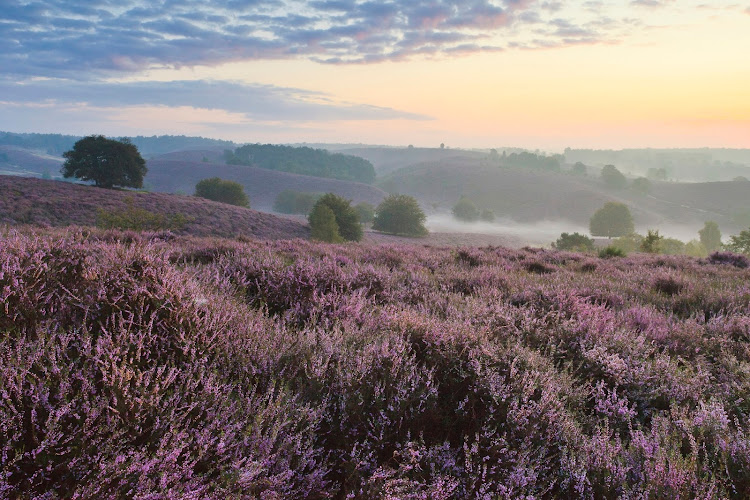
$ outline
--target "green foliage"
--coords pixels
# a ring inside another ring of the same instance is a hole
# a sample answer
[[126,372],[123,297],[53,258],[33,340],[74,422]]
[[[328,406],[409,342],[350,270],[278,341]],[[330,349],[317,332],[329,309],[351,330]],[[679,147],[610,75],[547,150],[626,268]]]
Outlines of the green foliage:
[[644,238],[642,235],[641,235],[634,232],[624,235],[613,240],[611,245],[620,249],[627,253],[635,252],[640,251],[640,247],[642,242]]
[[495,218],[495,216],[494,211],[487,209],[483,209],[480,215],[480,219],[483,221],[488,222],[494,222]]
[[339,232],[334,212],[327,206],[319,203],[315,205],[309,215],[308,220],[311,230],[311,239],[332,243],[339,243],[344,241]]
[[240,147],[233,152],[225,152],[225,159],[228,164],[248,165],[268,169],[314,176],[370,183],[374,182],[376,175],[374,167],[368,160],[355,156],[329,152],[325,150],[306,147],[296,147],[266,144],[253,144]]
[[671,255],[686,255],[686,244],[680,240],[675,238],[669,238],[663,237],[659,245],[660,253]]
[[545,156],[523,151],[524,152],[514,153],[502,157],[502,163],[506,166],[517,168],[531,168],[535,169],[555,172],[560,171],[560,163],[563,158],[561,155]]
[[640,177],[633,180],[631,187],[633,190],[643,195],[649,194],[652,188],[652,183],[648,178],[644,177]]
[[658,230],[652,230],[648,229],[647,235],[642,241],[640,247],[640,251],[647,253],[660,253],[661,249],[660,245],[663,238],[660,234]]
[[477,221],[480,217],[480,211],[472,201],[462,196],[461,198],[452,209],[453,216],[461,221],[470,222]]
[[279,213],[292,214],[309,214],[317,201],[321,195],[317,193],[302,192],[290,190],[284,190],[279,193],[274,201],[273,210]]
[[709,253],[705,247],[700,241],[696,240],[692,240],[685,244],[683,254],[693,257],[698,257],[700,258],[707,257]]
[[101,135],[92,135],[79,140],[74,145],[72,150],[66,151],[63,155],[66,160],[60,171],[66,179],[72,177],[87,181],[93,181],[96,186],[107,188],[120,187],[127,187],[140,188],[143,184],[143,179],[147,172],[146,163],[135,146],[126,139],[120,141],[108,139]]
[[627,206],[621,203],[613,202],[608,202],[594,214],[590,220],[590,233],[594,236],[598,236],[615,237],[627,235],[634,231],[634,225],[632,216]]
[[97,217],[96,226],[103,229],[114,229],[139,231],[182,230],[192,219],[180,213],[169,215],[154,212],[135,206],[132,198],[126,198],[126,208],[122,210],[111,210],[97,209]]
[[577,162],[572,166],[571,171],[573,174],[582,176],[586,176],[588,172],[587,169],[586,165],[581,162]]
[[626,252],[620,248],[615,246],[609,246],[599,251],[598,256],[601,258],[626,257]]
[[394,234],[401,234],[411,236],[424,236],[428,234],[428,230],[424,226],[426,216],[419,206],[417,200],[410,196],[404,195],[390,195],[377,207],[373,223],[373,229],[384,232]]
[[360,241],[363,235],[363,231],[359,222],[359,218],[357,212],[351,205],[351,201],[343,198],[332,193],[327,193],[318,199],[315,206],[325,205],[334,213],[339,233],[344,240],[349,241]]
[[726,250],[728,250],[732,252],[745,254],[750,256],[750,229],[740,231],[740,234],[731,236],[729,242],[724,246]]
[[222,179],[218,177],[203,179],[196,184],[195,192],[195,196],[223,203],[249,208],[250,206],[248,198],[244,192],[243,186],[236,182]]
[[707,221],[702,229],[698,231],[699,235],[700,241],[708,252],[714,252],[721,248],[721,232],[717,223],[713,221]]
[[359,219],[361,223],[369,223],[374,220],[375,212],[375,207],[369,203],[363,202],[358,204],[354,207],[357,212]]
[[561,250],[587,252],[594,250],[594,241],[593,239],[575,232],[571,234],[567,233],[562,233],[560,237],[552,245],[552,247]]
[[613,165],[605,165],[601,172],[601,178],[605,185],[610,188],[615,189],[622,189],[626,187],[628,182],[626,177]]

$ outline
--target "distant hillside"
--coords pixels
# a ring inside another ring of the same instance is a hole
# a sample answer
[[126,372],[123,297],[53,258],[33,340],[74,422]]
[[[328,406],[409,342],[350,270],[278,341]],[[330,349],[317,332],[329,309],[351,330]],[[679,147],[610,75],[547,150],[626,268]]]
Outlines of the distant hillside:
[[110,212],[123,212],[131,206],[169,217],[184,216],[188,221],[179,233],[200,236],[234,237],[243,236],[264,239],[279,239],[306,238],[310,235],[307,226],[300,222],[264,213],[193,197],[159,193],[143,193],[128,191],[107,190],[90,186],[20,177],[0,176],[0,224],[27,224],[47,226],[65,226],[70,225],[93,226],[97,221],[97,210],[101,209]]
[[[237,146],[233,142],[200,137],[178,136],[146,136],[129,137],[144,157],[175,151],[191,149],[233,149]],[[54,134],[22,133],[0,132],[0,146],[12,146],[41,152],[52,155],[60,156],[66,151],[71,149],[75,143],[82,136]]]
[[382,181],[383,185],[396,187],[400,193],[416,196],[425,207],[433,212],[448,212],[461,196],[467,196],[481,208],[493,210],[497,216],[504,216],[523,222],[562,219],[586,226],[592,214],[607,201],[619,201],[629,205],[638,225],[656,227],[667,224],[683,225],[698,228],[707,220],[715,220],[726,231],[740,228],[734,217],[735,213],[750,210],[750,183],[740,182],[698,183],[654,183],[651,193],[645,196],[628,189],[616,191],[606,189],[596,176],[580,177],[564,173],[543,172],[526,169],[503,168],[480,161],[470,161],[466,159],[447,159],[442,161],[419,164],[395,172]]
[[227,164],[253,166],[273,170],[313,176],[368,183],[372,183],[375,179],[375,170],[372,164],[367,160],[357,156],[334,153],[321,149],[315,149],[307,147],[294,147],[281,145],[263,144],[251,144],[237,148],[227,159]]
[[340,150],[339,152],[365,158],[373,164],[379,177],[411,165],[424,162],[432,162],[441,161],[453,158],[465,158],[473,160],[478,160],[487,156],[487,154],[472,151],[434,148],[399,148],[377,147],[360,147]]
[[242,184],[253,208],[271,210],[276,197],[281,191],[288,190],[323,193],[331,192],[352,200],[356,203],[365,202],[377,205],[387,194],[383,190],[363,183],[294,174],[241,165],[229,165],[198,161],[187,161],[174,158],[181,157],[182,153],[149,159],[147,165],[149,170],[145,180],[149,188],[155,191],[193,193],[196,183],[203,179],[216,176]]
[[37,176],[48,175],[52,177],[60,175],[60,168],[63,162],[62,158],[21,148],[16,146],[6,146],[0,146],[0,175],[12,175]]

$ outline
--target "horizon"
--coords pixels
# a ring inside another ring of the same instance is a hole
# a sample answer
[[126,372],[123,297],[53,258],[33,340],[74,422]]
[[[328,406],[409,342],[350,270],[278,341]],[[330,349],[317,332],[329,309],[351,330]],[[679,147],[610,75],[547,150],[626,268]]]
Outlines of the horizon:
[[124,136],[181,135],[217,138],[241,143],[378,145],[478,149],[508,147],[559,152],[570,149],[750,149],[750,71],[744,50],[750,45],[750,6],[725,1],[712,3],[639,0],[620,3],[476,0],[469,3],[437,0],[372,2],[308,1],[285,0],[264,5],[215,0],[199,6],[183,0],[148,7],[131,0],[116,8],[105,2],[68,2],[64,5],[45,0],[30,5],[14,0],[0,16],[5,48],[0,58],[4,70],[0,80],[0,128],[29,133]]

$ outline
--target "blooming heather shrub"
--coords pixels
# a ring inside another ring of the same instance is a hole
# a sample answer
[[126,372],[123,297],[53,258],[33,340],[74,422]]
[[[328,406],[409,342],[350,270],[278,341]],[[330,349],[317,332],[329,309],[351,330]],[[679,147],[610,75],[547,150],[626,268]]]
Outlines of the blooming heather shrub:
[[[0,498],[388,498],[421,499],[509,498],[747,498],[750,488],[750,296],[747,270],[683,257],[638,255],[616,259],[594,259],[564,252],[523,249],[329,245],[314,242],[199,239],[158,233],[27,230],[0,234]],[[529,272],[536,265],[555,272]]]
[[709,263],[715,264],[732,265],[732,266],[744,269],[750,267],[750,261],[745,255],[729,252],[714,252],[707,259]]

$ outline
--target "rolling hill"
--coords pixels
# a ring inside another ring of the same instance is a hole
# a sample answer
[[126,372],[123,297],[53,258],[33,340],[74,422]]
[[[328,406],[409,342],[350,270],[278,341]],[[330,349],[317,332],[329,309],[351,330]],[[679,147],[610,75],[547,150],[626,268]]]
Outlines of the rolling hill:
[[542,172],[529,169],[500,168],[485,161],[465,158],[450,158],[437,162],[426,162],[397,170],[381,181],[381,185],[415,197],[432,212],[448,212],[461,196],[469,197],[481,208],[491,209],[498,216],[525,222],[548,220],[565,220],[585,226],[594,212],[608,201],[617,201],[629,205],[639,228],[672,225],[700,228],[706,220],[714,220],[727,230],[742,229],[733,216],[750,208],[750,182],[680,183],[654,183],[651,193],[645,196],[628,189],[616,191],[605,188],[597,177],[576,176],[565,173]]
[[[358,203],[365,202],[377,205],[387,194],[383,190],[363,183],[295,174],[241,165],[230,165],[200,161],[188,161],[182,158],[193,154],[189,152],[181,152],[149,159],[147,165],[149,170],[145,180],[150,189],[155,191],[193,193],[197,182],[206,178],[217,177],[238,182],[242,184],[253,208],[271,210],[275,198],[281,191],[288,190],[322,193],[332,192]],[[199,155],[203,156],[203,152],[199,152],[195,157]]]
[[25,224],[56,227],[73,225],[86,226],[96,226],[98,209],[113,213],[121,213],[133,207],[166,217],[182,217],[185,221],[184,226],[174,232],[198,236],[236,237],[241,236],[263,239],[277,239],[308,238],[310,229],[301,222],[251,210],[193,197],[161,193],[147,193],[128,191],[110,190],[84,185],[13,176],[0,176],[0,224],[18,225]]

